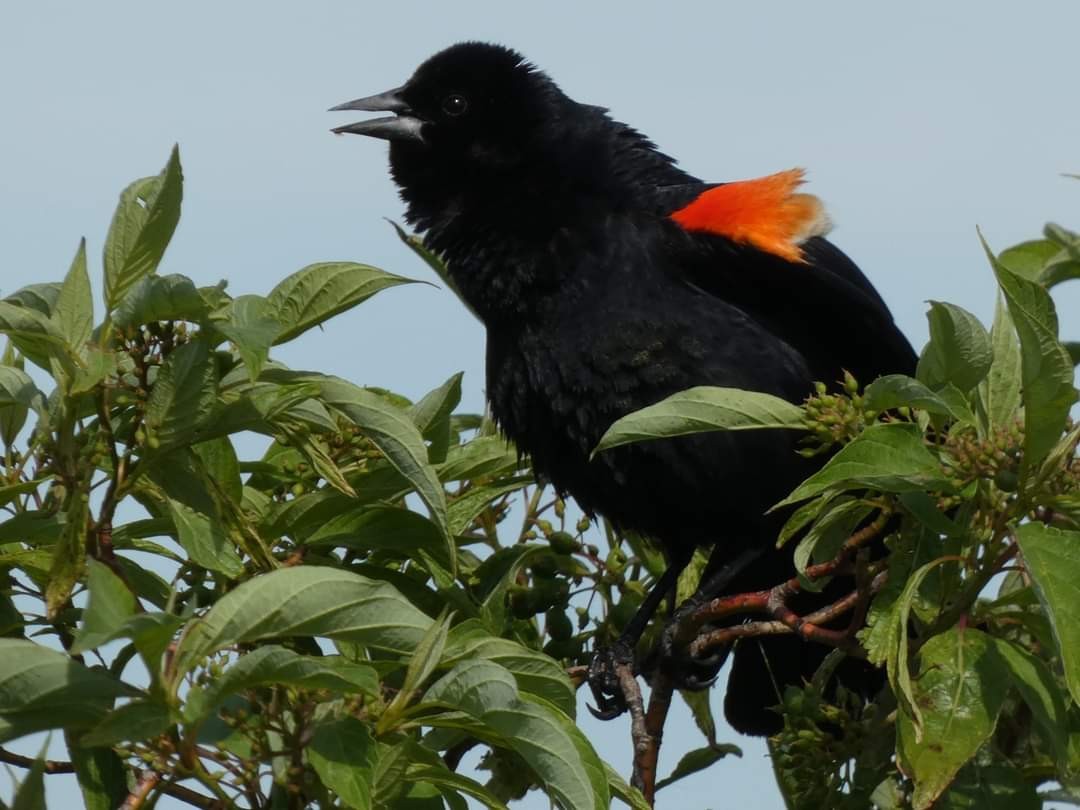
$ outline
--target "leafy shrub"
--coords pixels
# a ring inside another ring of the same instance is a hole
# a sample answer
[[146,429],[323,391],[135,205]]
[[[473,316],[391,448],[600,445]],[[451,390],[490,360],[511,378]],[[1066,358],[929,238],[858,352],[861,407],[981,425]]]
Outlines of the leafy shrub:
[[[392,392],[274,363],[270,349],[408,279],[357,263],[329,262],[303,268],[263,295],[230,296],[225,289],[155,272],[180,217],[183,178],[175,150],[162,174],[136,181],[124,191],[104,245],[104,317],[95,319],[84,243],[62,282],[28,286],[0,301],[0,330],[9,339],[0,367],[0,437],[4,444],[0,534],[0,742],[53,728],[63,732],[71,762],[49,763],[0,751],[0,759],[30,768],[16,802],[40,807],[43,774],[74,770],[89,808],[136,807],[162,793],[201,807],[465,807],[464,796],[497,809],[536,786],[565,808],[607,808],[614,797],[640,809],[647,799],[599,757],[574,722],[576,698],[593,647],[615,637],[665,563],[646,541],[594,523],[531,478],[529,466],[481,415],[458,413],[460,374],[414,403]],[[701,429],[803,428],[809,452],[834,451],[824,468],[796,490],[788,528],[801,575],[780,589],[815,588],[842,567],[854,568],[858,588],[828,617],[784,617],[763,601],[710,605],[712,624],[689,639],[701,651],[761,632],[799,632],[837,647],[822,669],[860,654],[887,670],[889,686],[871,703],[822,691],[825,675],[782,696],[786,730],[770,741],[780,787],[794,807],[1038,807],[1040,784],[1076,785],[1080,659],[1080,427],[1069,421],[1076,345],[1061,344],[1049,286],[1080,275],[1080,237],[1051,225],[1045,238],[990,256],[1002,296],[990,331],[958,306],[934,302],[917,380],[896,376],[813,396],[802,406],[720,389],[693,389],[614,424],[601,447]],[[647,795],[736,749],[718,742],[706,693],[683,694],[706,739],[663,780],[656,780],[656,753],[672,687],[654,677],[648,719],[636,705],[634,781]],[[272,441],[257,461],[238,457],[236,439],[253,433]],[[486,784],[457,771],[462,756],[480,745]],[[874,560],[859,545],[884,534],[889,555]],[[750,606],[762,621],[714,624]],[[401,236],[445,279],[440,263],[404,232]],[[847,631],[827,631],[823,621],[852,614]],[[692,592],[699,564],[680,583],[680,594]]]

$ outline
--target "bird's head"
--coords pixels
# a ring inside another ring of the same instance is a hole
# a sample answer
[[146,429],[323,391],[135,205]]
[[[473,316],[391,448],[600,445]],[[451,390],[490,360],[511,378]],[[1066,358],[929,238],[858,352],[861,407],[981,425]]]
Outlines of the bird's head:
[[429,175],[469,176],[506,171],[521,163],[557,117],[558,104],[565,99],[554,84],[514,50],[492,44],[469,42],[452,46],[427,59],[401,87],[332,107],[333,112],[351,110],[392,113],[385,117],[379,117],[334,128],[336,134],[359,134],[391,141],[391,162],[396,180],[404,187]]

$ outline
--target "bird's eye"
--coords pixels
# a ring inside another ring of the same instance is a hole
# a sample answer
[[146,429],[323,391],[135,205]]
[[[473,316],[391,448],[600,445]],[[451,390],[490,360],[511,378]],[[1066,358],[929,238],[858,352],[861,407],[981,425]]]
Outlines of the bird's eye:
[[442,104],[442,110],[448,115],[456,117],[464,114],[468,108],[468,102],[466,98],[459,94],[450,94],[443,99]]

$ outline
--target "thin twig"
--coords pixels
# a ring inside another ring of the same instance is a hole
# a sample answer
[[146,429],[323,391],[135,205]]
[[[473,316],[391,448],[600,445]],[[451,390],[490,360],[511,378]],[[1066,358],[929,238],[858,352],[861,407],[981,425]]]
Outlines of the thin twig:
[[644,794],[648,785],[655,782],[655,770],[651,774],[650,781],[647,763],[649,750],[653,745],[646,729],[644,704],[640,687],[634,674],[632,664],[620,663],[614,667],[631,719],[631,735],[633,746],[633,772],[631,784]]
[[[0,747],[0,762],[15,766],[28,769],[33,767],[36,761],[35,759],[10,752]],[[47,775],[75,773],[73,763],[65,761],[44,760],[43,772]]]
[[656,787],[658,762],[664,727],[675,689],[673,680],[664,672],[660,671],[653,677],[648,709],[644,719],[645,734],[648,745],[644,753],[639,757],[635,757],[635,777],[640,773],[643,785],[642,794],[650,806],[654,806]]
[[[195,807],[205,810],[228,810],[231,803],[223,800],[205,795],[184,786],[167,781],[160,781],[157,786],[161,792]],[[135,770],[134,773],[137,780],[141,783],[148,771]]]
[[[861,623],[851,622],[846,630],[840,631],[830,630],[821,626],[833,621],[862,603],[881,590],[887,580],[887,572],[882,571],[875,575],[864,593],[856,590],[833,603],[801,618],[782,605],[778,606],[774,620],[765,620],[725,627],[702,634],[692,642],[688,650],[692,656],[699,657],[716,647],[726,645],[739,638],[796,633],[806,640],[844,648],[851,654],[858,654],[858,650],[854,648],[854,633],[861,628]],[[774,589],[740,596],[753,596],[754,609],[766,612],[770,596],[775,593],[787,593],[787,582]]]
[[[800,591],[802,586],[798,577],[793,577],[775,588],[717,598],[705,603],[688,618],[699,626],[737,613],[756,612],[770,612],[770,599],[780,587],[791,593]],[[881,532],[891,516],[891,512],[883,511],[875,520],[850,536],[833,559],[807,567],[805,574],[807,579],[815,580],[838,573],[858,551]]]
[[135,788],[128,796],[121,806],[120,810],[139,810],[144,804],[148,797],[161,780],[161,774],[156,771],[148,769],[142,773]]

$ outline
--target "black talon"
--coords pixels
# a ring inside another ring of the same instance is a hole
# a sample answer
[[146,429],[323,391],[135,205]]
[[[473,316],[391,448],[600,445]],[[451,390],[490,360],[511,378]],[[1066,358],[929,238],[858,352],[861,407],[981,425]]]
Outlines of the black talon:
[[588,681],[590,688],[597,703],[597,707],[589,706],[590,712],[600,720],[609,720],[618,717],[628,708],[618,676],[617,667],[633,665],[633,654],[632,647],[626,640],[620,639],[610,646],[602,648],[595,653],[589,666]]

